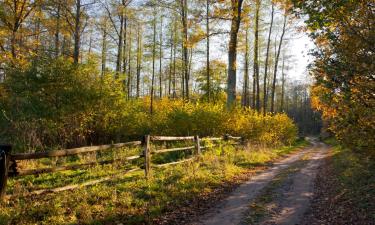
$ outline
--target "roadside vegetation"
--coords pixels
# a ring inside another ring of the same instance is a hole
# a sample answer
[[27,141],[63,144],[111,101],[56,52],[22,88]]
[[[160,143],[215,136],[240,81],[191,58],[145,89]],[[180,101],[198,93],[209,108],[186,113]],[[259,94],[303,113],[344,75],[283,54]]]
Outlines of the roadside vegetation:
[[[345,216],[353,215],[358,220],[357,223],[370,224],[375,221],[375,162],[367,155],[363,153],[358,153],[348,148],[340,146],[334,139],[330,139],[325,142],[334,145],[333,150],[332,161],[334,172],[339,182],[336,188],[337,192],[334,203],[341,204],[344,209],[340,216]],[[350,214],[345,215],[344,211]]]
[[359,153],[348,148],[340,145],[333,137],[324,141],[330,145],[333,146],[331,150],[330,155],[320,169],[315,183],[314,196],[311,209],[308,215],[306,215],[306,224],[312,225],[325,223],[344,224],[374,224],[375,218],[375,163],[367,154]]
[[[33,188],[50,188],[69,183],[77,183],[110,174],[123,171],[124,167],[120,165],[113,165],[104,168],[100,166],[87,170],[60,172],[36,177],[30,176],[11,180],[8,195],[12,192],[18,194],[18,197],[7,201],[1,207],[1,213],[0,220],[1,224],[77,224],[96,224],[121,222],[127,224],[140,224],[155,221],[161,216],[175,210],[180,206],[188,206],[193,207],[208,195],[215,193],[226,183],[235,182],[237,175],[254,172],[264,168],[278,158],[297,150],[307,145],[307,141],[299,140],[292,145],[275,149],[260,147],[255,148],[250,146],[238,148],[226,145],[210,148],[204,152],[198,160],[179,165],[153,170],[152,178],[147,181],[144,177],[144,171],[130,173],[116,180],[72,191],[37,196],[21,197]],[[168,156],[164,156],[167,161]]]

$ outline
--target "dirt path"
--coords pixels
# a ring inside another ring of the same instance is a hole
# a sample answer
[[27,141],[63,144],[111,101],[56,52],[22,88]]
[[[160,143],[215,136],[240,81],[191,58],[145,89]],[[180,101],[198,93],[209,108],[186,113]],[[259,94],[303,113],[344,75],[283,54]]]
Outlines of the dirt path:
[[242,224],[245,214],[249,209],[249,205],[273,179],[282,171],[286,169],[295,163],[301,160],[302,157],[308,153],[312,155],[306,166],[293,176],[292,186],[286,190],[280,189],[284,192],[281,199],[276,199],[279,206],[279,213],[275,216],[271,216],[261,223],[264,224],[297,224],[301,217],[308,207],[310,198],[313,188],[313,183],[317,169],[320,164],[322,158],[325,156],[326,148],[322,143],[312,140],[313,146],[298,153],[277,163],[271,168],[255,176],[240,186],[228,197],[219,204],[200,217],[193,225],[232,225]]

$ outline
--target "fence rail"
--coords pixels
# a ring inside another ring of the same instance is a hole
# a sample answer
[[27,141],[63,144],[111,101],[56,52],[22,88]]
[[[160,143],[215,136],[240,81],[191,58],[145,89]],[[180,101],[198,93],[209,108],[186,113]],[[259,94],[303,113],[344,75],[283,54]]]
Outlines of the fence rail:
[[[79,184],[70,185],[62,187],[32,191],[27,195],[37,195],[47,193],[53,193],[91,185],[119,178],[122,175],[131,172],[143,169],[147,178],[151,176],[152,172],[152,168],[159,168],[191,161],[201,154],[202,149],[207,149],[208,146],[201,146],[201,142],[212,141],[214,142],[224,140],[224,141],[233,140],[237,142],[230,144],[240,144],[238,141],[244,140],[240,137],[234,137],[226,134],[224,137],[207,137],[200,139],[199,136],[183,136],[179,137],[165,136],[154,136],[146,135],[143,141],[135,141],[123,143],[95,146],[82,147],[78,148],[52,151],[47,152],[23,153],[11,154],[12,145],[0,145],[0,201],[5,195],[8,176],[17,176],[36,175],[46,173],[52,173],[60,171],[81,169],[82,168],[87,168],[98,165],[110,164],[116,162],[123,162],[125,163],[137,159],[144,158],[144,166],[140,168],[135,168],[118,174],[105,177],[97,180],[89,181]],[[136,146],[142,146],[143,149],[142,154],[115,159],[60,166],[53,167],[24,170],[17,168],[17,162],[24,160],[32,160],[44,158],[60,157],[64,157],[81,154],[125,147],[134,147]],[[187,151],[191,151],[192,156],[178,161],[161,164],[152,164],[152,155],[160,154],[164,153],[182,151]],[[166,142],[179,141],[191,141],[195,144],[183,147],[159,149],[154,149],[152,142],[154,141],[162,141]]]

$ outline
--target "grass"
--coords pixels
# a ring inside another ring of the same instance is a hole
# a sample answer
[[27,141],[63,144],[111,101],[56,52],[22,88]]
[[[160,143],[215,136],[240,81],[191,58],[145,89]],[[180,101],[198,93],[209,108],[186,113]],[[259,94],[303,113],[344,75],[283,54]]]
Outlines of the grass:
[[333,146],[333,151],[332,160],[334,172],[338,179],[337,197],[344,198],[340,201],[349,203],[353,206],[352,211],[358,213],[360,218],[364,218],[369,221],[375,221],[375,160],[364,153],[358,153],[350,149],[341,146],[333,139],[328,139],[324,141]]
[[[0,224],[111,224],[115,223],[136,224],[148,223],[179,206],[188,204],[201,196],[211,193],[221,185],[234,179],[236,175],[267,165],[278,158],[308,144],[304,141],[299,141],[293,146],[274,149],[253,149],[249,148],[237,149],[230,146],[223,146],[219,148],[213,148],[206,150],[198,160],[175,166],[171,166],[164,169],[154,169],[152,179],[145,180],[143,171],[135,172],[124,176],[120,179],[84,188],[53,194],[29,197],[19,197],[4,203],[0,207]],[[99,166],[86,170],[67,171],[37,176],[28,176],[21,179],[10,179],[9,193],[14,192],[20,193],[39,188],[50,188],[80,182],[97,178],[121,171],[127,166],[121,165],[110,165],[103,167]],[[171,160],[167,156],[163,156],[166,161]]]

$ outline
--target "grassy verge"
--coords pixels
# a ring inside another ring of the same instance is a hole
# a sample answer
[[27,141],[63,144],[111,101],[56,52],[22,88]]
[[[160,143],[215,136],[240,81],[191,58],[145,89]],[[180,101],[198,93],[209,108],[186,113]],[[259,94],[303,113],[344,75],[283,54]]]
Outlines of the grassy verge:
[[336,193],[334,197],[334,204],[339,204],[344,207],[341,211],[345,213],[339,213],[344,215],[350,215],[351,219],[348,216],[347,220],[351,220],[353,218],[358,218],[357,224],[375,224],[375,160],[364,154],[359,154],[349,149],[343,147],[336,143],[334,139],[330,139],[325,142],[333,146],[332,163],[334,174],[338,180],[336,189]]
[[[180,206],[188,204],[198,198],[213,192],[223,184],[232,180],[241,173],[263,167],[280,157],[307,145],[306,141],[299,141],[293,146],[274,149],[259,149],[255,150],[250,148],[238,149],[227,146],[206,150],[199,160],[181,165],[173,166],[163,169],[155,169],[151,180],[146,180],[142,171],[126,175],[118,180],[72,191],[63,192],[56,194],[17,198],[4,203],[0,207],[0,224],[113,224],[117,223],[134,224],[151,223],[160,216],[175,209]],[[10,180],[10,191],[15,191],[28,183],[32,187],[50,187],[58,186],[68,183],[78,183],[82,181],[121,171],[123,167],[110,166],[112,167],[98,167],[83,171],[70,171],[39,176],[40,177],[30,176],[20,180]]]

